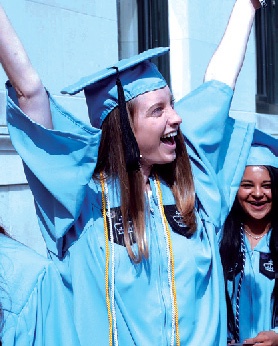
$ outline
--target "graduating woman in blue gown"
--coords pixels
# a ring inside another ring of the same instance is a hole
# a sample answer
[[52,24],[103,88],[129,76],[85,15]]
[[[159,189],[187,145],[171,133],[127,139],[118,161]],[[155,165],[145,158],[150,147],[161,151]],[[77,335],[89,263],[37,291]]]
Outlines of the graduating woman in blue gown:
[[22,244],[7,236],[0,224],[0,281],[1,327],[0,338],[2,346],[40,346],[57,345],[55,346],[67,345],[78,346],[79,344],[70,310],[68,305],[64,287],[59,274],[53,263]]
[[[7,115],[9,130],[14,146],[23,159],[25,172],[34,197],[39,223],[51,258],[59,269],[71,300],[77,332],[82,345],[225,345],[227,334],[223,275],[216,236],[229,209],[229,201],[242,176],[253,134],[254,125],[228,118],[235,83],[242,64],[256,8],[261,7],[258,0],[237,0],[223,38],[208,67],[204,84],[176,103],[174,108],[172,95],[164,79],[150,59],[168,52],[168,48],[157,48],[119,62],[64,89],[63,93],[75,94],[84,89],[91,125],[87,125],[61,107],[45,89],[5,16],[1,14],[0,60],[10,80],[7,84]],[[237,161],[230,160],[231,152],[241,158]]]
[[235,201],[224,225],[220,248],[227,291],[228,317],[228,322],[231,338],[237,341],[255,343],[261,345],[278,345],[278,280],[277,276],[278,270],[278,217],[277,213],[278,203],[278,140],[268,135],[256,130],[245,170]]

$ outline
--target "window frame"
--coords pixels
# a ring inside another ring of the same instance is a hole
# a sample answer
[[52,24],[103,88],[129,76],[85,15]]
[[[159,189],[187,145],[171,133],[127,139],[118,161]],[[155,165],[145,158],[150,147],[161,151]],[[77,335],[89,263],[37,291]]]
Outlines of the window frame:
[[267,7],[256,12],[255,24],[256,46],[257,74],[257,84],[256,107],[256,113],[274,114],[278,114],[278,7],[274,0],[267,0]]
[[[151,48],[160,47],[168,47],[170,42],[169,35],[169,25],[168,0],[137,0],[138,18],[138,49],[139,53]],[[170,57],[168,53],[158,58],[152,59],[152,62],[154,62],[166,80],[170,87]]]

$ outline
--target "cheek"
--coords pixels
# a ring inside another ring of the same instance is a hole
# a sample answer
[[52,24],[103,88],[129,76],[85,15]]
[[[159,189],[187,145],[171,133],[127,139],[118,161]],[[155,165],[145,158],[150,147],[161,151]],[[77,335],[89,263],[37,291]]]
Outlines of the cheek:
[[159,144],[160,144],[160,140],[156,140],[158,139],[152,134],[148,134],[148,132],[146,131],[139,137],[137,141],[141,154],[145,153],[149,153],[158,148]]
[[140,128],[135,129],[134,133],[137,140],[138,144],[140,143],[143,145],[152,145],[150,144],[156,142],[160,141],[161,133],[161,131],[159,127],[152,124],[150,124],[146,123],[145,126],[141,126]]
[[248,207],[248,203],[246,201],[248,197],[248,193],[246,193],[243,191],[241,191],[241,192],[237,194],[237,199],[242,209],[246,211],[246,210]]
[[268,196],[269,205],[269,209],[272,210],[273,206],[272,197],[270,196],[272,195]]
[[135,135],[137,142],[139,146],[144,147],[150,145],[153,140],[153,135],[148,131],[150,130],[146,129],[144,130],[138,131]]
[[239,189],[237,194],[237,198],[240,204],[247,198],[248,194],[248,193],[241,189]]
[[244,201],[240,198],[238,198],[239,205],[240,205],[242,209],[245,209],[244,205]]

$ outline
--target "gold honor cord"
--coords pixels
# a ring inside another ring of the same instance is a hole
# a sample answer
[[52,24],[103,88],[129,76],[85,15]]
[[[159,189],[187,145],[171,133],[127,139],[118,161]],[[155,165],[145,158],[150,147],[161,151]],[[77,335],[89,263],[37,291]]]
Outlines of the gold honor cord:
[[108,229],[106,215],[106,210],[105,189],[105,180],[103,172],[101,172],[100,175],[101,186],[102,192],[102,210],[104,226],[105,244],[105,286],[106,302],[108,315],[109,331],[109,346],[113,346],[113,329],[111,307],[109,289],[109,246]]
[[175,279],[174,262],[174,258],[170,232],[166,216],[164,211],[163,204],[162,193],[161,189],[160,182],[157,175],[155,175],[155,180],[156,182],[159,201],[160,209],[163,218],[163,222],[165,226],[166,234],[168,242],[170,259],[171,271],[172,291],[173,297],[175,325],[176,331],[176,342],[177,346],[180,346],[179,323],[178,325],[178,309],[176,291]]

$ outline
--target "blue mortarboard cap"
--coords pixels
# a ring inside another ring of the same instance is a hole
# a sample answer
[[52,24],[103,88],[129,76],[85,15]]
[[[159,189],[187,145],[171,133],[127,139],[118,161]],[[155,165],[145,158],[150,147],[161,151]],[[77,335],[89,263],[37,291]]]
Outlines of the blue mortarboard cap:
[[247,161],[247,165],[262,165],[267,166],[265,165],[272,166],[278,168],[278,139],[275,138],[257,129],[254,132],[252,144]]
[[128,101],[143,93],[159,89],[165,87],[167,83],[154,64],[150,62],[150,58],[155,58],[168,52],[169,47],[158,47],[146,51],[130,58],[121,60],[115,64],[96,73],[81,79],[76,83],[63,89],[61,92],[64,94],[70,94],[72,95],[84,90],[88,107],[88,111],[91,124],[95,127],[100,128],[105,118],[114,108],[118,106],[118,91],[116,85],[116,79],[118,74],[124,90],[125,101]]

